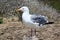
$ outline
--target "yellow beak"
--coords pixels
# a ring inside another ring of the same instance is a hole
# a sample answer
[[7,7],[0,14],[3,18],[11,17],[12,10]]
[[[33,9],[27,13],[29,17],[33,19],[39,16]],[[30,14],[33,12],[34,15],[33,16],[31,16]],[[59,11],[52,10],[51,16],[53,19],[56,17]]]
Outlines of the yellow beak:
[[16,9],[16,13],[20,13],[18,12],[22,10],[19,9],[20,8]]

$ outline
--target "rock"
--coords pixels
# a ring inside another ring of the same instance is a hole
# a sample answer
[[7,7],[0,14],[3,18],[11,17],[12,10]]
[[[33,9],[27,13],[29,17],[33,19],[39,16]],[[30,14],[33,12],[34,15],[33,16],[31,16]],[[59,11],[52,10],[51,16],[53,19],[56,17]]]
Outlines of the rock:
[[32,40],[39,40],[39,38],[38,38],[34,35],[33,37],[32,35]]

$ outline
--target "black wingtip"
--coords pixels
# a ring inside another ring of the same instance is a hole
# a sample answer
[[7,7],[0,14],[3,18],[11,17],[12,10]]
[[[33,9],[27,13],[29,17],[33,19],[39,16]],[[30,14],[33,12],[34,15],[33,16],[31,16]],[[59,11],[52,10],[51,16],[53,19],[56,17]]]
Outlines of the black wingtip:
[[47,22],[49,23],[44,23],[47,24],[53,24],[55,22]]
[[[44,25],[50,24],[54,24],[54,22],[50,22],[43,24]],[[40,27],[40,24],[39,25]]]

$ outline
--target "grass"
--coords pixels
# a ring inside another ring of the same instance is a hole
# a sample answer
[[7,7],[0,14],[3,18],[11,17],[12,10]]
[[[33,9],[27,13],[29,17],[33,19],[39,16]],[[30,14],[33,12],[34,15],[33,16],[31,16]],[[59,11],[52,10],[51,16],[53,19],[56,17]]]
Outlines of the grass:
[[20,11],[18,15],[19,20],[17,21],[22,21],[22,12]]
[[1,12],[0,10],[0,17],[2,17],[4,12]]
[[3,22],[3,13],[4,13],[6,12],[1,12],[0,10],[0,24],[4,23]]
[[3,18],[0,18],[0,24],[4,23],[3,22]]
[[[60,10],[60,0],[41,0],[42,1],[46,4],[47,4],[58,10]],[[38,1],[39,1],[39,0],[38,0]]]

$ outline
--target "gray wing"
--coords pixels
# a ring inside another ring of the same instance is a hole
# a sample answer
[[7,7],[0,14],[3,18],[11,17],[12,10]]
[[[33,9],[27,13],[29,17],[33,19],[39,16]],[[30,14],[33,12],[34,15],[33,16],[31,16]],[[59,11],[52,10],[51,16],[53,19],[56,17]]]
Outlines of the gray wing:
[[34,23],[39,23],[39,26],[41,24],[45,24],[47,21],[47,17],[39,15],[33,15],[32,14],[31,19]]

